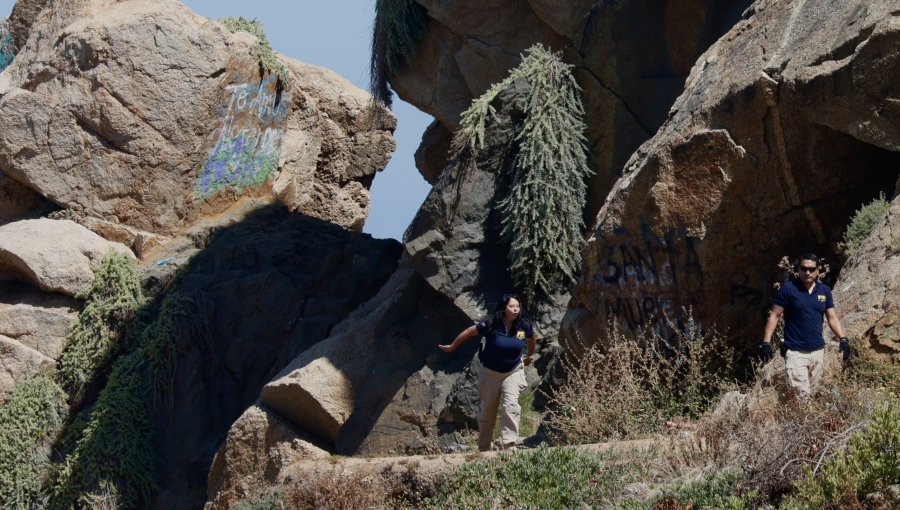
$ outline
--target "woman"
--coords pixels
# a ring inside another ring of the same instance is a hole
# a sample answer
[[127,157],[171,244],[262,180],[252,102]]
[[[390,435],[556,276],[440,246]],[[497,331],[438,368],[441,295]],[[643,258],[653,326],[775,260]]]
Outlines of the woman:
[[[513,294],[504,294],[492,319],[482,321],[465,329],[448,345],[438,345],[441,350],[448,353],[454,351],[473,336],[483,336],[479,357],[482,365],[479,374],[479,396],[482,404],[478,418],[479,428],[478,446],[480,451],[490,450],[493,430],[499,404],[502,403],[501,429],[501,447],[506,448],[513,447],[519,442],[518,431],[521,410],[518,400],[520,392],[527,386],[523,368],[532,362],[536,341],[533,329],[529,323],[521,318],[520,298]],[[523,361],[522,350],[527,344],[527,354]]]

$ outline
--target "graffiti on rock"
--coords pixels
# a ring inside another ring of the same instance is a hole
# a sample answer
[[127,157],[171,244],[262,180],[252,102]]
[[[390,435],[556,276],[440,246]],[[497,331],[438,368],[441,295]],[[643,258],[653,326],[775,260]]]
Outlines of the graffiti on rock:
[[258,186],[264,183],[278,166],[281,155],[281,144],[285,133],[281,126],[290,108],[290,96],[277,91],[275,76],[259,81],[242,82],[239,76],[235,76],[235,83],[225,87],[225,98],[221,111],[222,124],[213,133],[215,141],[198,179],[198,194],[206,197],[226,187],[240,191],[251,186]]
[[4,70],[13,62],[15,55],[15,48],[12,33],[6,26],[0,26],[0,73]]
[[654,233],[645,223],[637,233],[619,226],[610,236],[601,236],[599,240],[602,251],[593,269],[596,300],[593,307],[598,316],[608,318],[613,317],[625,323],[630,329],[635,330],[665,318],[677,324],[682,319],[683,309],[701,304],[703,300],[704,274],[696,249],[697,240],[673,229],[660,236]]

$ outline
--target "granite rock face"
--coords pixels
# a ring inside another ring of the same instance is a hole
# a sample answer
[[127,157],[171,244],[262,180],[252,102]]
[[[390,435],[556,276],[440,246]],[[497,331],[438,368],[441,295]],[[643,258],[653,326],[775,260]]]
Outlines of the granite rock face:
[[206,215],[221,213],[242,194],[274,194],[296,211],[360,231],[368,211],[368,188],[374,174],[385,166],[395,146],[391,134],[396,123],[389,113],[370,102],[368,95],[329,71],[283,58],[292,80],[287,84],[260,70],[258,41],[245,32],[231,33],[216,22],[201,18],[176,1],[124,1],[80,0],[76,2],[22,2],[12,20],[14,32],[23,40],[16,58],[0,80],[0,167],[5,175],[78,218],[94,218],[152,234],[172,235]]
[[875,351],[891,357],[895,363],[900,362],[900,195],[896,195],[886,215],[860,247],[849,259],[842,269],[834,290],[837,300],[836,307],[847,335],[854,340],[868,343]]
[[[844,228],[857,208],[883,192],[892,197],[900,161],[895,105],[897,86],[889,77],[900,62],[895,46],[900,33],[897,2],[834,2],[812,0],[785,2],[757,1],[744,19],[699,58],[664,126],[631,157],[598,216],[593,234],[584,251],[582,277],[573,294],[562,328],[566,346],[588,345],[603,338],[610,315],[632,328],[645,327],[651,314],[683,319],[688,309],[705,324],[718,324],[749,347],[759,342],[781,257],[812,251],[832,259]],[[841,303],[840,285],[834,299]]]
[[661,126],[671,105],[683,89],[684,81],[697,57],[736,22],[752,0],[670,0],[599,2],[594,1],[494,0],[484,2],[420,0],[429,16],[427,33],[408,66],[389,79],[398,96],[435,117],[435,124],[426,134],[415,161],[428,182],[447,160],[446,146],[451,132],[459,127],[459,114],[492,85],[502,80],[519,63],[522,52],[537,42],[563,53],[565,61],[575,66],[576,79],[582,87],[594,177],[590,181],[589,202],[585,217],[590,224],[630,155]]

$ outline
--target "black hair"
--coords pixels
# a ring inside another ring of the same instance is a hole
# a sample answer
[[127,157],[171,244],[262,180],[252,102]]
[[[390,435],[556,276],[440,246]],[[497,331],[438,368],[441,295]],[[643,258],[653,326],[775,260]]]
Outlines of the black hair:
[[809,260],[815,262],[818,266],[819,262],[819,259],[815,254],[810,252],[806,252],[806,253],[801,254],[797,263],[799,267],[799,265],[802,260]]
[[520,304],[520,310],[519,314],[512,325],[513,330],[517,328],[528,324],[525,314],[523,300],[518,294],[512,293],[507,293],[502,295],[500,301],[496,304],[495,311],[490,321],[490,330],[503,330],[505,327],[503,320],[504,311],[510,300],[515,298]]

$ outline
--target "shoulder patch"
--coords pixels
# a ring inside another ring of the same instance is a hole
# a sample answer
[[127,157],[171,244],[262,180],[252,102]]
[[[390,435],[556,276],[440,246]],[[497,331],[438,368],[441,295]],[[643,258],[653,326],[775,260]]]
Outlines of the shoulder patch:
[[818,295],[817,297],[819,302],[825,302],[827,301],[827,297],[824,295]]
[[526,335],[525,331],[519,329],[516,335],[516,338],[520,340],[524,340],[526,336]]

